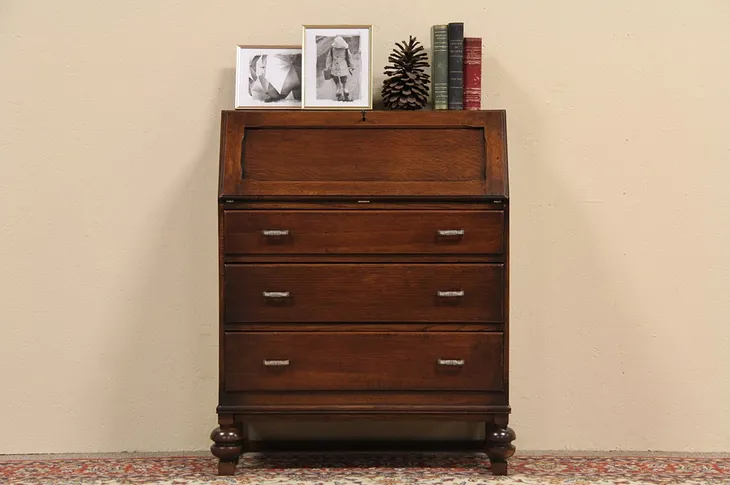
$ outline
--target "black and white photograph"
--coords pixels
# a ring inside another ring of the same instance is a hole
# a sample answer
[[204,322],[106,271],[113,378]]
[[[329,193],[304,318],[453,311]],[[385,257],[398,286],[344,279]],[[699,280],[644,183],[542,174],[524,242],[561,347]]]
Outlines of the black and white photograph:
[[350,109],[372,109],[371,87],[372,81],[371,56],[371,26],[304,26],[303,47],[304,64],[303,69],[303,108]]
[[302,49],[297,46],[237,46],[236,69],[235,109],[289,109],[302,108]]

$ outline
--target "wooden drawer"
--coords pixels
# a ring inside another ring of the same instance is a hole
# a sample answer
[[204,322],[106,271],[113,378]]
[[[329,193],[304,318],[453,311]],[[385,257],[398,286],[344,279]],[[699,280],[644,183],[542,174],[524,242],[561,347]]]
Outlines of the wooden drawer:
[[229,322],[500,322],[503,318],[503,264],[463,264],[229,264],[225,266],[225,318]]
[[329,254],[501,254],[504,250],[504,211],[498,210],[470,211],[445,211],[369,210],[365,211],[343,210],[318,211],[311,210],[252,211],[233,210],[224,212],[225,240],[225,254]]
[[502,365],[503,333],[448,333],[436,332],[414,333],[229,333],[225,334],[225,390],[230,391],[306,391],[329,390],[384,390],[503,391],[503,370]]

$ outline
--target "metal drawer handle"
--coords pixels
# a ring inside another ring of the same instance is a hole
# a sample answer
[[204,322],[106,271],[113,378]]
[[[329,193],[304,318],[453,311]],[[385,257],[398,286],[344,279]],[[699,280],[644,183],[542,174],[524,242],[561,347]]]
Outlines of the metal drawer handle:
[[462,289],[458,291],[437,291],[437,296],[439,297],[448,298],[452,298],[463,297],[465,293]]
[[290,292],[286,291],[264,291],[262,295],[266,298],[273,298],[278,299],[289,298],[290,296]]
[[289,235],[289,230],[268,229],[262,230],[262,236],[274,237],[278,237],[285,236]]
[[441,236],[462,236],[466,233],[464,229],[439,229],[438,231],[438,235]]
[[264,366],[288,366],[290,362],[289,359],[285,359],[287,360],[264,360],[263,362]]
[[463,366],[465,362],[463,359],[438,359],[438,363],[439,365],[448,366]]

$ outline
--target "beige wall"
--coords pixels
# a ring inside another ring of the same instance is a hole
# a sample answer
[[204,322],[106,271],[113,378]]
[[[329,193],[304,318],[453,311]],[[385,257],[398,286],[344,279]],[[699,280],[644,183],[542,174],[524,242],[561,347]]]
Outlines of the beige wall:
[[[376,87],[392,43],[413,34],[427,41],[431,24],[464,19],[468,35],[484,37],[484,107],[507,109],[513,204],[512,345],[513,424],[522,449],[612,449],[709,451],[730,449],[730,122],[730,5],[726,0],[683,2],[615,0],[404,2],[207,1],[2,1],[0,8],[0,453],[202,449],[208,446],[216,402],[216,205],[219,110],[233,107],[234,53],[237,43],[299,43],[302,23],[374,23]],[[476,432],[470,425],[374,427],[355,425],[258,428],[266,436],[366,435],[466,437]]]

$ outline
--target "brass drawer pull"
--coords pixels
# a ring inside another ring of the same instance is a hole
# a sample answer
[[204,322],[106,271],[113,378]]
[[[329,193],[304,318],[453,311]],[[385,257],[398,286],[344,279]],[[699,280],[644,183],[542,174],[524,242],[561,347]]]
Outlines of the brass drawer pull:
[[290,292],[286,291],[264,291],[262,295],[266,298],[280,299],[289,298],[290,296]]
[[441,236],[462,236],[466,233],[464,229],[439,229],[438,231],[438,235]]
[[264,360],[263,362],[264,366],[272,366],[270,367],[279,366],[288,366],[290,362],[289,359],[285,359],[287,360]]
[[463,297],[465,293],[462,289],[458,291],[437,291],[437,295],[438,297],[447,298],[454,298]]
[[289,235],[289,230],[267,229],[261,231],[263,236],[272,237],[280,237]]
[[463,366],[465,362],[463,359],[438,359],[438,363],[439,365],[448,366]]

